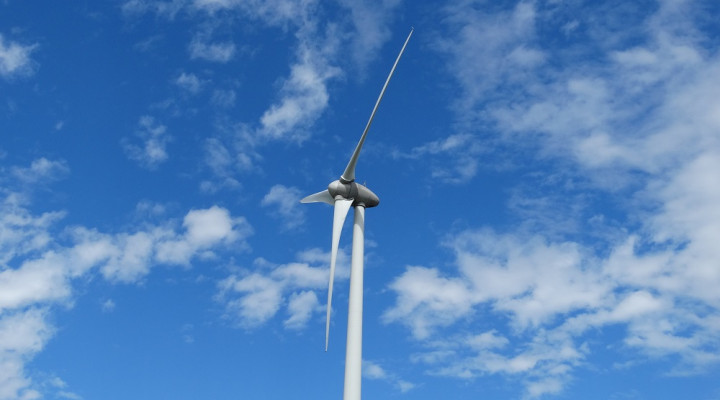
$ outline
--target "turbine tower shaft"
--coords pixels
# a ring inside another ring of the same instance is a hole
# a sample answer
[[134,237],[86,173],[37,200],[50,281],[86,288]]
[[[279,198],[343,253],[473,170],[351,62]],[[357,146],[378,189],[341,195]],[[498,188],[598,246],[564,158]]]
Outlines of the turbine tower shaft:
[[351,263],[350,290],[349,297],[347,339],[346,346],[346,358],[343,400],[361,400],[362,349],[363,284],[364,272],[363,262],[364,254],[364,231],[365,207],[356,205],[354,215]]

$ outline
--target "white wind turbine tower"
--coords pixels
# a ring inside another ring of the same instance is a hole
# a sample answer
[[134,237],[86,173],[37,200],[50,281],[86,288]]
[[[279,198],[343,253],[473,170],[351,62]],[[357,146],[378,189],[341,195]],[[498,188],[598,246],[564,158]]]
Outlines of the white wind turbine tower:
[[345,170],[339,179],[330,183],[327,190],[308,196],[300,201],[303,203],[324,202],[334,206],[334,213],[332,233],[331,257],[326,322],[325,349],[327,352],[330,321],[332,294],[336,260],[341,232],[346,216],[351,206],[355,208],[353,232],[349,303],[343,400],[360,400],[361,396],[363,284],[364,232],[365,209],[379,205],[379,198],[366,187],[355,182],[355,167],[367,134],[389,82],[413,32],[412,28],[399,53],[376,102],[366,126]]

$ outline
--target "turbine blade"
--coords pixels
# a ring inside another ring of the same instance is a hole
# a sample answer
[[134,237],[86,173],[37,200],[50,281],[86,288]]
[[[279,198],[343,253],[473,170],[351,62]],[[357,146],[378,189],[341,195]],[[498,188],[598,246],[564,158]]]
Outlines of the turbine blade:
[[334,204],[334,200],[328,191],[329,190],[325,190],[320,192],[310,195],[302,199],[300,202],[304,203],[323,202],[332,205]]
[[340,237],[343,225],[348,212],[353,202],[353,199],[338,198],[334,204],[334,212],[332,236],[331,258],[329,284],[327,305],[326,326],[325,351],[328,349],[329,333],[330,320],[332,296],[334,279],[335,269]]
[[379,105],[384,95],[386,89],[398,63],[414,30],[412,27],[411,30],[398,55],[381,91],[365,128],[359,142],[356,147],[346,168],[341,177],[341,180],[345,182],[352,182],[355,178],[355,169],[358,158],[367,134]]

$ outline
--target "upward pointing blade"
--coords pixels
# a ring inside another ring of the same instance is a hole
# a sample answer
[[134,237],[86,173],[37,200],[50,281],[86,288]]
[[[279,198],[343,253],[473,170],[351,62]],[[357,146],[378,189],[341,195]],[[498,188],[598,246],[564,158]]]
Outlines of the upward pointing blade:
[[355,178],[355,169],[359,154],[366,138],[367,133],[371,125],[379,105],[383,97],[390,80],[410,38],[414,30],[412,28],[400,52],[397,57],[393,66],[387,78],[378,98],[359,142],[344,172],[341,177],[342,182],[352,182]]
[[326,324],[326,329],[325,352],[328,348],[330,320],[333,286],[336,262],[340,237],[343,225],[348,212],[354,200],[352,199],[339,198],[335,200],[334,207],[334,212],[332,238],[330,272],[327,307]]

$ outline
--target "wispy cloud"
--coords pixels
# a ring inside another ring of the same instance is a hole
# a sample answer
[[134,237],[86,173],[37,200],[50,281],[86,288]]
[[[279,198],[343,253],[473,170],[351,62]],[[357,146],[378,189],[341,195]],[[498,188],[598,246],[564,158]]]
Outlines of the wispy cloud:
[[453,134],[447,137],[426,143],[413,148],[408,152],[394,151],[393,156],[397,158],[406,158],[416,160],[424,160],[431,159],[431,177],[447,183],[468,183],[477,173],[483,154],[488,152],[488,146],[484,146],[473,134]]
[[145,115],[139,119],[139,128],[135,133],[135,137],[141,141],[141,144],[133,143],[137,141],[127,137],[122,140],[123,147],[127,155],[130,159],[139,163],[142,167],[150,169],[156,168],[162,163],[167,160],[168,156],[166,149],[168,143],[172,140],[172,136],[167,133],[167,129],[165,125],[157,123],[153,117]]
[[458,116],[464,124],[477,122],[477,118],[482,116],[482,107],[476,107],[486,101],[490,90],[506,84],[520,84],[534,76],[534,70],[545,62],[546,56],[536,43],[536,11],[533,2],[521,1],[510,7],[501,7],[499,11],[493,12],[484,7],[477,7],[474,1],[462,1],[445,8],[447,26],[452,32],[449,37],[440,37],[435,44],[436,49],[448,57],[448,71],[458,80],[461,96],[457,97]]
[[[222,9],[235,9],[252,18],[271,26],[281,27],[294,32],[297,43],[296,56],[290,67],[290,75],[283,79],[277,98],[260,117],[257,134],[265,140],[279,140],[302,141],[310,135],[308,128],[322,115],[329,103],[330,95],[328,91],[329,82],[342,76],[343,70],[339,65],[343,63],[340,52],[343,37],[341,28],[336,24],[321,24],[316,10],[322,5],[314,1],[303,2],[280,0],[263,2],[253,1],[248,2],[208,0],[198,0],[193,3],[196,8],[212,12]],[[350,20],[359,34],[350,35],[355,62],[365,65],[371,57],[389,37],[388,22],[393,8],[397,5],[398,1],[389,1],[373,8],[347,3],[343,4],[351,14]]]
[[363,376],[368,379],[385,381],[389,383],[402,393],[405,393],[415,388],[416,385],[400,378],[393,373],[389,372],[379,364],[375,362],[367,360],[362,360]]
[[127,0],[121,7],[122,12],[126,15],[142,14],[148,12],[152,12],[169,19],[174,19],[178,13],[184,9],[188,4],[189,0],[174,0],[164,1],[142,0]]
[[[255,120],[235,121],[226,116],[217,119],[218,134],[206,142],[205,148],[207,165],[217,176],[213,179],[206,179],[201,186],[203,191],[213,193],[224,188],[239,188],[237,174],[259,170],[260,148],[269,143],[280,141],[301,143],[312,135],[311,127],[322,117],[331,101],[330,84],[346,76],[346,70],[362,71],[390,38],[390,24],[400,0],[385,0],[371,6],[344,1],[335,11],[341,14],[330,23],[322,20],[327,7],[322,2],[281,0],[264,1],[210,0],[177,0],[171,1],[132,0],[124,2],[122,9],[127,17],[153,13],[172,22],[180,14],[190,16],[197,30],[188,44],[188,52],[191,59],[230,64],[244,55],[231,37],[221,37],[233,20],[237,18],[259,27],[277,29],[278,33],[294,37],[287,75],[279,78],[268,91],[274,94]],[[226,87],[213,90],[212,101],[220,113],[236,104],[237,92]],[[176,84],[192,93],[208,86],[191,74],[184,73],[174,79]],[[149,152],[137,146],[131,152],[136,159],[148,159],[139,155]]]
[[303,197],[299,189],[295,187],[287,187],[283,185],[274,185],[266,195],[262,198],[261,205],[264,207],[275,207],[275,218],[279,219],[282,226],[286,229],[295,229],[304,223],[305,219],[305,212],[300,206],[299,200]]
[[71,171],[64,160],[50,160],[44,157],[33,160],[29,167],[19,167],[15,166],[10,168],[10,173],[19,183],[27,185],[34,185],[45,182],[50,182],[64,177]]
[[218,106],[224,108],[229,108],[234,106],[236,102],[237,96],[236,92],[231,89],[217,89],[213,91],[212,98],[213,103]]
[[82,400],[81,396],[75,393],[68,390],[68,384],[60,378],[55,376],[49,379],[42,383],[43,387],[47,387],[56,390],[55,395],[60,398],[74,400]]
[[6,40],[4,36],[0,33],[0,77],[6,79],[10,79],[15,77],[31,75],[35,71],[36,63],[30,57],[32,53],[36,48],[38,44],[27,45],[23,45],[17,42],[10,40]]
[[202,190],[211,193],[221,189],[231,189],[236,190],[242,186],[236,176],[240,173],[247,173],[258,169],[257,164],[262,158],[255,149],[255,143],[249,130],[245,125],[228,126],[226,134],[221,138],[207,138],[204,145],[204,163],[213,173],[215,179],[203,181]]
[[371,3],[367,2],[359,2],[347,0],[341,0],[340,4],[348,9],[350,13],[350,19],[354,28],[355,33],[351,35],[349,47],[352,55],[353,63],[362,74],[369,63],[374,60],[382,46],[391,38],[391,32],[389,27],[395,15],[394,9],[402,3],[402,0],[385,0],[378,2]]
[[187,73],[183,72],[175,79],[174,83],[179,87],[183,89],[192,94],[196,94],[200,91],[202,87],[204,82],[193,73]]
[[116,303],[111,299],[108,299],[101,303],[101,310],[106,313],[110,313],[114,311],[116,307]]
[[200,35],[195,37],[189,45],[188,49],[190,54],[190,59],[201,59],[207,61],[222,63],[226,63],[234,57],[236,52],[236,47],[234,43],[230,42],[208,42],[203,35]]

